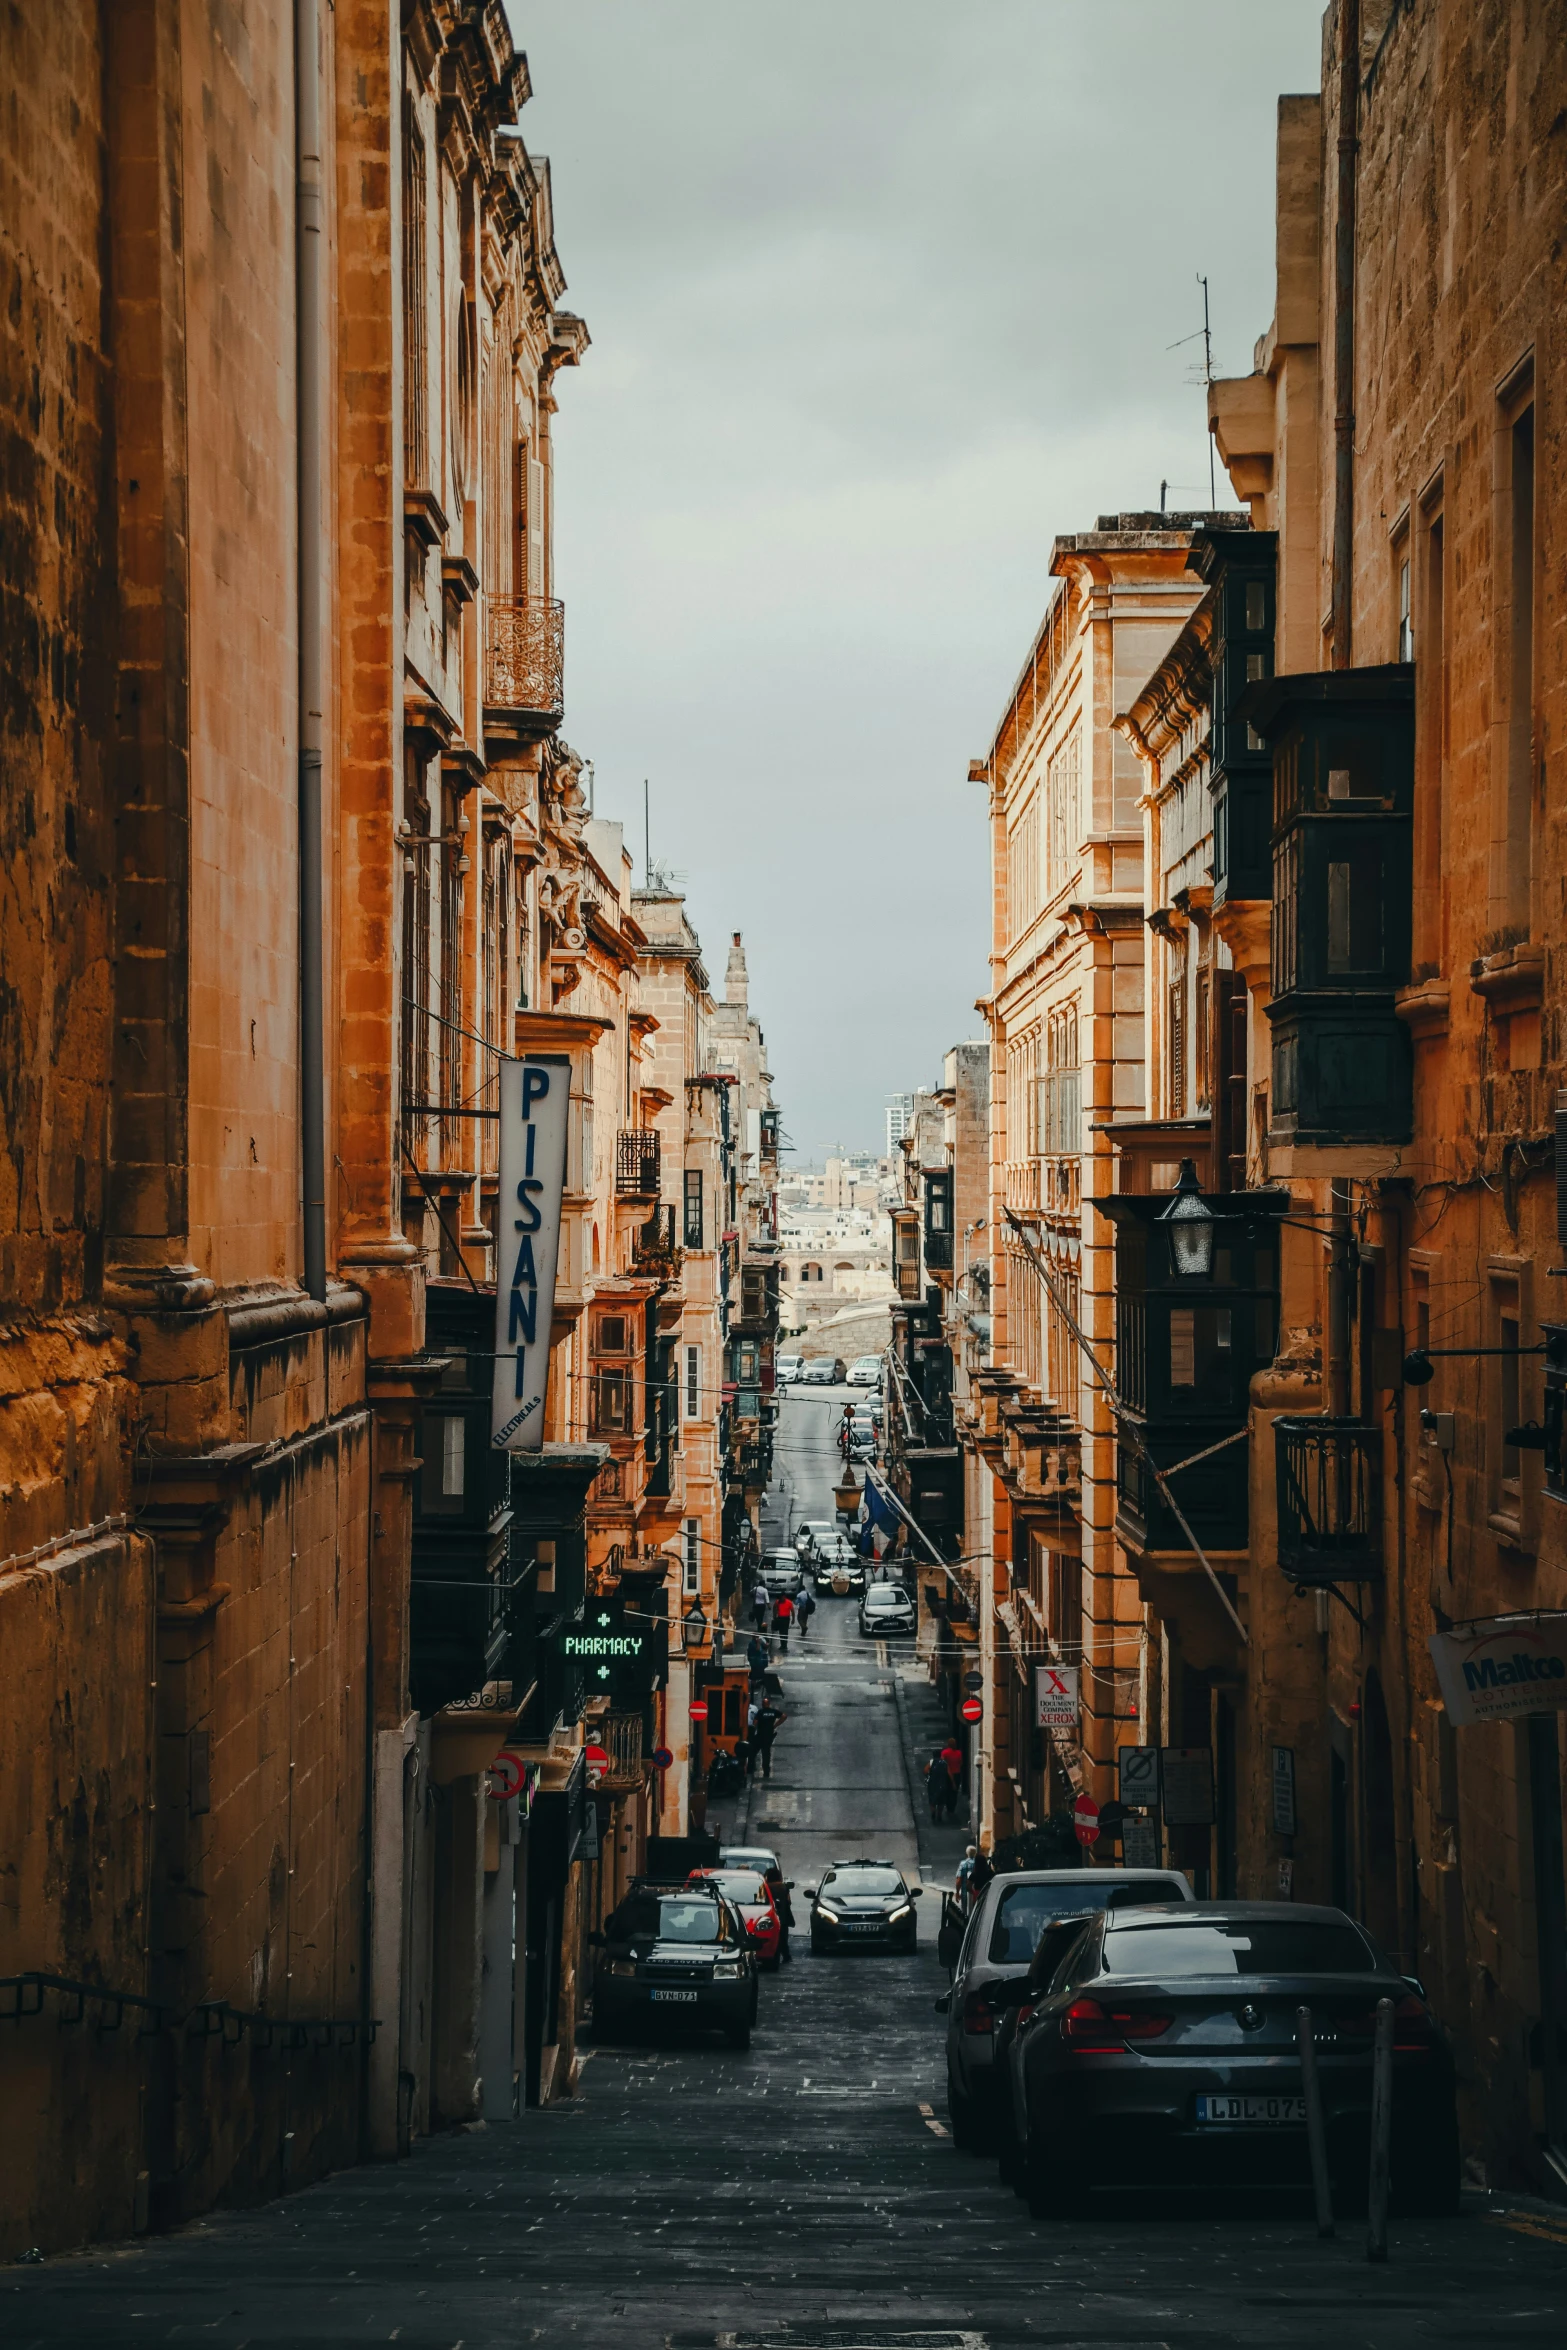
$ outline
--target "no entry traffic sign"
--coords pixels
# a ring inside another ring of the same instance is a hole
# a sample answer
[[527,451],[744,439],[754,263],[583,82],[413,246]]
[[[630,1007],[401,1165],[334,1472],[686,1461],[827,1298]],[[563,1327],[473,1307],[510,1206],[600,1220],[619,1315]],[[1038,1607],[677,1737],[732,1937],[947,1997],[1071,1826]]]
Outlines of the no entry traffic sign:
[[1100,1834],[1100,1807],[1092,1795],[1084,1794],[1078,1797],[1074,1806],[1074,1823],[1077,1840],[1086,1847],[1098,1841]]
[[983,1701],[977,1696],[971,1695],[962,1702],[961,1711],[963,1719],[970,1724],[978,1723],[983,1717]]
[[688,1710],[690,1720],[695,1723],[704,1723],[708,1717],[708,1706],[706,1700],[696,1699],[690,1702]]
[[587,1773],[590,1783],[596,1785],[608,1771],[610,1758],[606,1750],[599,1744],[589,1742],[583,1747]]

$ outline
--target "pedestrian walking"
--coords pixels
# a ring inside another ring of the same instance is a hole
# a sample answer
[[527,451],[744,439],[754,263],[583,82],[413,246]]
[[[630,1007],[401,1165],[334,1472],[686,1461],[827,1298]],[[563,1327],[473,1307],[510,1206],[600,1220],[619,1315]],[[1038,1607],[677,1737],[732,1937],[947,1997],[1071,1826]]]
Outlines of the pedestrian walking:
[[977,1846],[971,1842],[965,1849],[965,1853],[955,1872],[954,1881],[956,1895],[966,1915],[971,1905],[972,1897],[972,1878],[974,1866],[978,1856]]
[[781,1869],[775,1864],[766,1871],[767,1881],[772,1892],[780,1921],[780,1963],[786,1965],[791,1962],[790,1931],[795,1922],[788,1882],[783,1878]]
[[985,1887],[991,1880],[995,1871],[986,1851],[980,1850],[975,1855],[968,1882],[971,1903],[977,1903]]
[[947,1766],[942,1756],[938,1754],[929,1761],[926,1770],[926,1792],[933,1822],[939,1822],[951,1796],[951,1784]]
[[753,1589],[751,1600],[755,1627],[760,1633],[767,1630],[771,1604],[771,1596],[765,1581],[759,1578]]
[[802,1643],[808,1634],[809,1624],[817,1604],[813,1593],[803,1585],[794,1601],[794,1617]]
[[770,1651],[767,1639],[761,1632],[754,1633],[747,1644],[747,1663],[753,1695],[766,1672],[770,1662]]
[[752,1721],[752,1742],[755,1753],[760,1760],[762,1778],[770,1779],[773,1748],[777,1733],[788,1716],[764,1694]]
[[790,1630],[794,1613],[794,1601],[786,1590],[779,1597],[774,1606],[774,1627],[777,1632],[780,1656],[787,1653]]

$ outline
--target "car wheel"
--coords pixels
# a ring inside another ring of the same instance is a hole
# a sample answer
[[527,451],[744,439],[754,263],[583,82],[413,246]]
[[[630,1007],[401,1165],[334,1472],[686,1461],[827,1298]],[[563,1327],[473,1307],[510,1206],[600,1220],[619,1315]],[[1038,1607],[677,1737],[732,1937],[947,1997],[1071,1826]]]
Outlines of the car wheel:
[[725,2031],[725,2037],[729,2046],[739,2050],[748,2050],[751,2042],[751,2023],[727,2027]]

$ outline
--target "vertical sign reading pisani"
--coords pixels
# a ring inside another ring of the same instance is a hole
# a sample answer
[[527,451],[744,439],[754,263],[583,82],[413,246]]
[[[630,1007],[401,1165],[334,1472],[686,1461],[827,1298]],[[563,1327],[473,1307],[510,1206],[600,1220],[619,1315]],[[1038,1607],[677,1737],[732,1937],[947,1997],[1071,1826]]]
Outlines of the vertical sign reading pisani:
[[492,1444],[505,1450],[534,1450],[542,1446],[562,1199],[566,1169],[571,1067],[567,1057],[538,1055],[502,1061],[497,1229],[497,1314],[492,1395]]

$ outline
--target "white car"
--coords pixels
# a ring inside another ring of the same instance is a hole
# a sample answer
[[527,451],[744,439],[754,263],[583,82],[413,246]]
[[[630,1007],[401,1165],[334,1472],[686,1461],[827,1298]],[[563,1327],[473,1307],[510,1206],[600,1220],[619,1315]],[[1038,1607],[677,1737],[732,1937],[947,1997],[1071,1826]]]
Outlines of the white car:
[[847,1374],[847,1385],[863,1387],[878,1387],[882,1384],[883,1366],[881,1355],[867,1355],[856,1359],[851,1365]]
[[859,1626],[862,1636],[881,1637],[892,1631],[913,1633],[916,1629],[916,1615],[914,1605],[906,1591],[899,1584],[871,1584],[865,1591],[860,1601]]
[[782,1388],[794,1384],[801,1378],[804,1368],[804,1357],[798,1354],[780,1354],[775,1360],[775,1383]]

